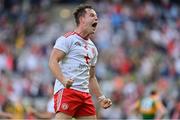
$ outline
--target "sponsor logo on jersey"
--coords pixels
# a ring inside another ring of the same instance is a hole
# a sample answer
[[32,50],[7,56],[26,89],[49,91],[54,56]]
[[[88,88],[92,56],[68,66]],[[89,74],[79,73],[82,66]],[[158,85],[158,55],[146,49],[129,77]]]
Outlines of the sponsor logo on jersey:
[[87,69],[89,67],[87,65],[83,64],[80,63],[79,66],[80,69]]
[[81,44],[82,43],[78,42],[73,43],[77,46],[80,46],[81,48]]

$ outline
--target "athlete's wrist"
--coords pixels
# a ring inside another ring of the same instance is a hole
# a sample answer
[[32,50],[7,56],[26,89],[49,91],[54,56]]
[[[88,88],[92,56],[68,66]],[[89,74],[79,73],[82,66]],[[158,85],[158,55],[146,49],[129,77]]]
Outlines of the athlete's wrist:
[[67,78],[62,78],[60,82],[65,86],[67,82]]
[[105,99],[106,99],[105,95],[102,95],[97,98],[98,102],[100,102]]

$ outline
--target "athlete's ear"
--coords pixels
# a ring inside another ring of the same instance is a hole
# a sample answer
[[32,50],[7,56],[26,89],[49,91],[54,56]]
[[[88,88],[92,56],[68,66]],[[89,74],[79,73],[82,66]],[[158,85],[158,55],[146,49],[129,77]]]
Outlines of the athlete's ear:
[[83,16],[81,16],[80,18],[79,16],[79,21],[80,23],[84,23],[84,19],[85,20]]

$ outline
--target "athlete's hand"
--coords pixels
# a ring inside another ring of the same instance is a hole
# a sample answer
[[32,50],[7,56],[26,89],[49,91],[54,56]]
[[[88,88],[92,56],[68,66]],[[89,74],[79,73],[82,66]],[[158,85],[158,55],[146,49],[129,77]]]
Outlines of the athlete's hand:
[[109,98],[105,98],[100,101],[98,102],[100,102],[100,106],[105,109],[109,108],[112,104],[112,102]]
[[63,79],[63,84],[65,88],[70,88],[72,85],[74,81],[75,80],[69,79],[65,79],[64,81]]

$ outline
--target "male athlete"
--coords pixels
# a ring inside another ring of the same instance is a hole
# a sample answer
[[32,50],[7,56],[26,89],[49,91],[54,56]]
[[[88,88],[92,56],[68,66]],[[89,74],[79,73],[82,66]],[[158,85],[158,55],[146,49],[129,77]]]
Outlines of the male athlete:
[[96,113],[95,108],[93,104],[91,96],[89,92],[91,91],[96,97],[101,107],[106,108],[110,107],[112,104],[111,100],[103,95],[98,84],[97,80],[95,76],[95,66],[97,59],[98,53],[96,48],[92,41],[90,40],[90,36],[95,32],[98,21],[97,15],[95,11],[91,6],[87,5],[80,5],[74,13],[75,23],[76,21],[77,26],[73,32],[66,33],[65,35],[58,38],[51,53],[49,61],[49,65],[50,69],[55,77],[57,78],[55,83],[54,90],[54,106],[56,114],[55,117],[57,119],[71,119],[73,116],[77,119],[96,119]]
[[159,96],[156,90],[152,90],[150,94],[150,96],[146,97],[141,100],[137,101],[134,105],[133,107],[132,105],[132,111],[133,109],[136,110],[141,114],[143,119],[145,120],[146,119],[152,119],[150,120],[156,119],[158,120],[163,119],[163,118],[165,115],[167,111],[161,100],[160,101]]

